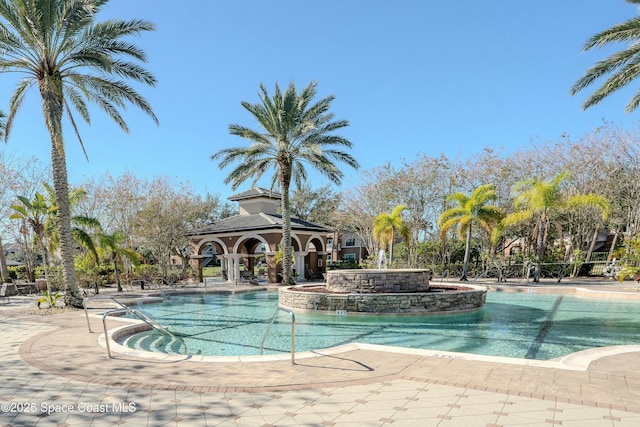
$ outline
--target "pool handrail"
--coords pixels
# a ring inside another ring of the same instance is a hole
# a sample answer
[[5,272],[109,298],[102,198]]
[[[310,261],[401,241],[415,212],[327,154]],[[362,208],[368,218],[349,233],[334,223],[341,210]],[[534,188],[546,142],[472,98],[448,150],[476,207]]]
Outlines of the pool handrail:
[[127,307],[123,307],[110,310],[103,314],[103,326],[108,357],[111,358],[111,354],[108,333],[106,324],[106,320],[110,315],[118,313],[129,313],[134,315],[139,319],[151,327],[151,328],[168,335],[185,346],[185,355],[188,355],[188,350],[187,345],[183,338],[177,336],[170,332],[167,327],[164,326],[155,321],[151,318],[135,308]]
[[264,345],[266,339],[275,320],[277,316],[279,311],[283,311],[289,313],[291,318],[292,331],[291,334],[291,364],[294,365],[295,363],[295,325],[296,321],[294,312],[291,310],[286,308],[279,305],[276,309],[266,330],[260,345],[260,355],[264,354],[263,353]]
[[122,308],[126,308],[129,307],[112,296],[103,296],[96,295],[89,297],[83,297],[83,306],[88,327],[90,333],[94,332],[92,331],[89,319],[87,303],[91,300],[95,300],[99,299],[106,300],[111,300],[117,304]]

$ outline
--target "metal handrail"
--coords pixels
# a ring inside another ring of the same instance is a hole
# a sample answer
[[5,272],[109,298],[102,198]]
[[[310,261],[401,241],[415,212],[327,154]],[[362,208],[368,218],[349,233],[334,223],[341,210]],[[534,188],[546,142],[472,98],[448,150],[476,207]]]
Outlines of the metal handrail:
[[[94,332],[92,331],[89,319],[87,303],[91,298],[92,297],[87,297],[83,298],[83,306],[88,327],[90,333]],[[103,299],[104,300],[109,299],[116,303],[117,304],[122,308],[126,308],[129,307],[125,304],[117,300],[113,297],[109,296],[109,297],[100,296],[99,298],[96,295],[95,299]]]
[[165,278],[163,276],[162,281],[163,283],[170,288],[175,292],[179,292],[178,291],[174,284],[170,282]]
[[260,348],[260,353],[262,356],[264,347],[264,343],[277,316],[279,311],[283,311],[289,313],[291,318],[292,331],[291,334],[291,365],[295,364],[295,323],[296,321],[294,312],[289,309],[285,308],[281,306],[278,306],[266,330],[261,343]]
[[137,309],[128,307],[122,307],[124,308],[113,309],[104,313],[103,318],[103,326],[108,357],[112,358],[110,349],[109,338],[107,330],[106,321],[107,317],[113,314],[120,313],[129,313],[133,314],[152,328],[168,335],[183,344],[185,348],[185,354],[188,354],[188,350],[186,342],[182,338],[177,336],[172,333],[165,327],[161,325]]

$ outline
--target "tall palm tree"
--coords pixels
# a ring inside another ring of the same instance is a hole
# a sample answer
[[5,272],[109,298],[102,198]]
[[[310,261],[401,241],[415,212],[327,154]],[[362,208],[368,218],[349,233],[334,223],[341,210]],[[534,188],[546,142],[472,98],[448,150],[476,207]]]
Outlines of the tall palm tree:
[[379,214],[374,221],[373,235],[375,240],[379,243],[383,250],[389,249],[389,265],[392,265],[393,259],[393,249],[396,233],[404,238],[405,242],[409,243],[410,235],[410,231],[408,226],[402,217],[402,212],[408,209],[405,205],[397,205],[393,210],[391,214],[385,213]]
[[128,102],[138,107],[158,123],[150,105],[126,80],[131,80],[152,86],[156,84],[155,78],[136,62],[146,62],[146,55],[140,48],[123,39],[154,29],[154,24],[143,20],[109,20],[99,23],[95,22],[96,15],[109,0],[0,0],[0,71],[23,74],[12,96],[7,119],[5,139],[9,136],[14,118],[30,88],[36,87],[41,97],[44,120],[50,136],[54,188],[58,205],[57,226],[59,230],[66,304],[82,307],[82,300],[76,281],[68,195],[68,184],[62,125],[62,118],[65,113],[84,150],[82,142],[71,107],[89,124],[90,120],[88,103],[95,103],[127,133],[129,129],[120,112]]
[[[596,47],[605,47],[611,44],[626,43],[627,47],[620,51],[597,63],[585,72],[584,76],[574,83],[571,89],[571,94],[574,95],[586,88],[605,75],[611,74],[604,82],[583,104],[583,108],[586,109],[598,103],[617,90],[625,86],[640,76],[640,36],[640,17],[635,17],[612,27],[591,37],[583,47],[583,51],[588,51]],[[640,91],[636,91],[624,110],[628,112],[634,111],[640,103]],[[640,4],[640,0],[625,0],[629,3]]]
[[551,222],[551,217],[554,212],[582,207],[594,207],[601,211],[603,221],[608,217],[610,209],[609,202],[605,197],[593,194],[576,194],[568,197],[563,191],[562,182],[569,176],[566,172],[561,172],[551,180],[545,181],[535,178],[522,181],[516,184],[515,188],[516,196],[514,202],[515,211],[505,217],[500,226],[500,234],[505,227],[523,223],[533,223],[536,237],[536,259],[537,267],[534,273],[534,282],[539,282],[540,272],[540,265],[543,256],[546,238],[548,234]]
[[438,221],[441,239],[443,238],[447,231],[457,225],[458,234],[461,240],[465,238],[465,251],[462,274],[459,280],[464,281],[468,280],[467,277],[469,264],[473,226],[476,223],[491,234],[494,228],[503,219],[504,214],[500,208],[496,206],[487,204],[496,200],[497,194],[493,185],[488,184],[477,187],[470,196],[462,192],[457,192],[452,194],[447,197],[447,203],[453,201],[457,206],[449,209],[442,213]]
[[305,163],[311,166],[334,183],[340,184],[343,174],[333,161],[339,161],[357,169],[359,165],[353,157],[342,149],[352,147],[352,142],[333,133],[349,125],[346,120],[335,120],[329,111],[334,95],[328,95],[312,105],[311,103],[316,94],[316,82],[312,82],[299,93],[292,82],[283,94],[276,82],[275,93],[271,96],[264,85],[260,85],[260,103],[241,102],[241,104],[259,123],[262,130],[258,131],[236,124],[230,124],[229,133],[251,141],[250,147],[236,147],[223,149],[212,156],[212,160],[219,160],[219,167],[223,168],[235,162],[239,162],[224,180],[226,184],[231,183],[233,190],[250,178],[254,185],[267,171],[274,170],[270,187],[279,187],[281,191],[283,248],[284,253],[283,266],[283,283],[290,283],[292,277],[290,188],[292,180],[299,189],[307,177]]
[[99,245],[106,253],[107,258],[113,263],[115,278],[118,292],[122,292],[119,269],[118,268],[118,260],[126,259],[130,261],[133,265],[138,266],[140,262],[139,259],[139,254],[133,250],[121,245],[127,240],[123,233],[119,232],[115,232],[111,234],[99,234]]

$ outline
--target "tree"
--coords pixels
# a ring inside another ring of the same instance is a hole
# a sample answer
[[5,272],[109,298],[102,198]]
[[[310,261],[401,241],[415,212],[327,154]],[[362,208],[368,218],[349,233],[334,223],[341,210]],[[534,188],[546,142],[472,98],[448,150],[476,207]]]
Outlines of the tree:
[[494,185],[487,185],[478,186],[470,196],[462,192],[457,192],[452,194],[447,197],[447,202],[454,202],[458,205],[443,212],[438,221],[441,239],[443,238],[447,231],[453,227],[457,226],[459,236],[461,240],[465,239],[465,251],[462,274],[460,280],[466,282],[468,270],[471,248],[471,241],[474,223],[476,223],[486,230],[491,233],[496,225],[501,221],[504,216],[503,212],[499,207],[487,204],[496,200],[497,196]]
[[116,232],[109,234],[100,234],[98,237],[99,247],[105,251],[108,259],[113,263],[115,278],[117,286],[117,291],[121,293],[122,289],[118,265],[118,260],[127,259],[135,266],[139,266],[139,254],[133,250],[122,246],[122,245],[126,240],[125,236],[120,232]]
[[146,179],[141,179],[126,171],[122,176],[114,177],[107,173],[98,178],[83,183],[82,187],[87,189],[88,197],[80,201],[79,205],[88,215],[98,218],[104,232],[111,233],[118,231],[122,232],[126,240],[126,247],[133,248],[140,243],[136,239],[134,222],[139,211],[147,203],[147,199],[152,190],[151,186],[155,183]]
[[217,220],[217,212],[220,204],[218,197],[208,194],[204,199],[200,196],[193,193],[187,185],[182,184],[176,185],[164,176],[156,179],[147,186],[148,192],[144,195],[142,204],[137,207],[137,211],[132,222],[133,233],[138,239],[136,248],[141,252],[143,248],[148,250],[160,267],[162,276],[167,279],[171,263],[171,255],[179,255],[182,260],[182,274],[188,265],[188,254],[183,250],[189,246],[189,241],[186,235],[188,231],[200,228]]
[[562,172],[549,181],[544,181],[537,178],[533,178],[519,182],[515,188],[516,195],[514,203],[515,211],[504,218],[499,229],[501,234],[503,228],[523,223],[530,223],[534,225],[536,244],[536,259],[537,267],[534,274],[534,282],[539,282],[540,272],[540,267],[553,213],[565,210],[574,210],[580,207],[585,207],[589,206],[600,210],[603,221],[607,218],[610,208],[608,200],[604,197],[594,194],[575,194],[567,197],[563,192],[562,183],[568,176],[567,172]]
[[55,207],[48,205],[44,196],[37,192],[33,200],[21,196],[17,196],[21,204],[12,206],[14,213],[9,217],[12,219],[18,219],[29,225],[36,237],[41,250],[42,259],[42,263],[44,270],[48,295],[51,295],[51,291],[48,277],[47,234],[47,229],[46,224],[47,218],[53,214]]
[[35,259],[31,250],[32,239],[25,238],[29,232],[28,227],[16,226],[16,222],[10,219],[11,214],[16,211],[11,207],[16,204],[16,194],[20,194],[31,200],[37,191],[41,189],[41,183],[50,172],[34,157],[29,158],[17,157],[2,151],[0,155],[0,264],[3,270],[2,274],[4,281],[9,281],[10,277],[8,269],[5,270],[5,255],[2,241],[14,241],[20,245],[21,249],[20,260],[24,262],[29,277],[34,278]]
[[393,210],[391,214],[384,213],[380,214],[375,218],[373,232],[374,237],[383,249],[389,248],[389,265],[392,265],[393,259],[393,248],[396,237],[396,231],[407,243],[410,238],[410,230],[402,217],[402,213],[408,208],[403,205],[397,205]]
[[447,196],[450,192],[452,177],[451,173],[452,165],[448,158],[443,155],[432,157],[424,155],[409,162],[403,161],[400,169],[378,174],[378,191],[386,195],[393,204],[401,204],[409,208],[404,212],[403,218],[411,231],[411,238],[404,243],[407,251],[407,266],[412,267],[417,265],[418,252],[420,243],[431,237],[436,226],[438,217],[442,210]]
[[340,203],[341,199],[339,194],[331,190],[329,183],[317,189],[312,189],[309,184],[303,184],[303,188],[298,188],[293,194],[290,199],[292,215],[302,220],[325,225],[332,225],[332,218]]
[[13,121],[29,90],[36,86],[41,97],[44,120],[50,136],[54,188],[58,205],[57,226],[59,230],[63,277],[66,288],[65,300],[68,305],[82,307],[82,299],[76,281],[74,266],[74,249],[72,240],[66,160],[64,150],[62,119],[66,112],[74,131],[84,149],[71,107],[89,124],[90,120],[88,103],[95,103],[127,133],[128,127],[120,112],[129,102],[149,115],[157,124],[157,119],[149,103],[133,88],[126,83],[124,79],[154,86],[157,81],[147,70],[131,60],[146,62],[145,52],[123,38],[154,30],[154,24],[143,20],[112,20],[96,23],[95,16],[109,0],[0,0],[0,71],[24,74],[11,97],[6,126],[5,139],[9,136]]
[[[73,212],[77,206],[87,195],[86,191],[80,187],[70,189],[69,198],[69,203],[71,214],[70,220],[71,224],[71,232],[73,241],[86,249],[94,258],[98,263],[98,254],[93,240],[92,233],[98,232],[102,229],[100,222],[95,218],[85,215],[77,215]],[[45,190],[47,203],[50,207],[49,213],[46,218],[45,227],[49,237],[48,242],[49,246],[48,250],[52,253],[59,248],[60,240],[60,236],[56,226],[58,211],[59,211],[54,189],[48,183],[42,183]],[[88,232],[87,229],[91,230],[92,234]]]
[[[596,91],[587,98],[583,105],[584,110],[598,103],[611,94],[636,79],[640,76],[640,69],[637,65],[640,61],[640,17],[635,17],[595,35],[589,39],[583,48],[583,51],[588,51],[596,47],[605,47],[614,43],[624,43],[628,46],[621,51],[613,54],[596,64],[585,72],[584,76],[577,81],[571,88],[571,94],[574,95],[586,88],[605,75],[612,74]],[[636,92],[624,109],[628,112],[634,111],[640,103],[640,92]],[[640,4],[640,0],[625,0],[629,3]]]
[[253,115],[260,125],[262,131],[256,131],[237,124],[230,124],[229,133],[253,142],[249,147],[236,147],[223,149],[212,156],[212,160],[220,160],[219,167],[223,168],[235,162],[240,162],[225,179],[226,184],[231,183],[234,190],[248,179],[252,179],[253,186],[267,171],[273,169],[274,173],[271,180],[271,188],[278,186],[281,190],[283,247],[284,251],[283,268],[283,283],[287,284],[291,282],[293,260],[290,253],[291,243],[291,223],[290,188],[292,180],[299,189],[307,177],[305,162],[334,183],[339,184],[344,175],[334,162],[339,161],[357,169],[359,165],[353,157],[342,149],[352,147],[352,143],[344,137],[338,136],[333,132],[348,126],[347,120],[334,120],[329,110],[334,97],[330,95],[323,98],[315,104],[311,103],[316,94],[316,82],[312,82],[298,94],[293,81],[283,94],[276,82],[275,93],[271,97],[264,85],[260,85],[260,103],[242,102],[242,106]]

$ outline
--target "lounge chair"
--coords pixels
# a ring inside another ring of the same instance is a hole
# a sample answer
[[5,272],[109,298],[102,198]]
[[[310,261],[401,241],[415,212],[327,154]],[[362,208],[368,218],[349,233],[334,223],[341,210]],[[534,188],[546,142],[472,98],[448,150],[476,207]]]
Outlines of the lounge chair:
[[306,267],[306,278],[309,280],[319,280],[324,278],[323,274],[318,272],[319,273],[314,272],[314,271],[312,268]]

